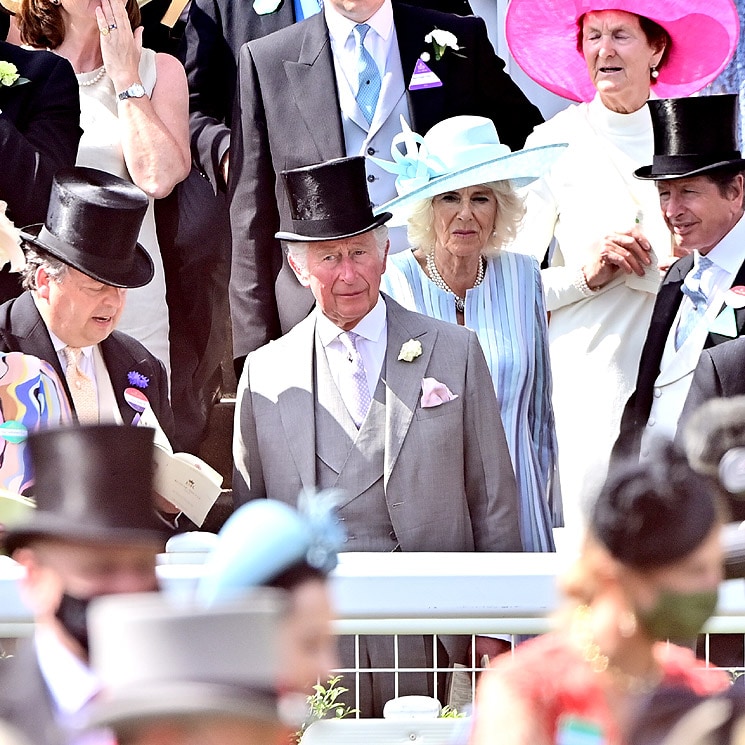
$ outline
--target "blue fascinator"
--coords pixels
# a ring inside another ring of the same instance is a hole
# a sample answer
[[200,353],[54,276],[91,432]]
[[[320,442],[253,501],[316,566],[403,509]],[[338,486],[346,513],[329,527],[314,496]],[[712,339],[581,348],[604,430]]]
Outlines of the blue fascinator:
[[294,565],[305,563],[323,573],[329,573],[338,563],[337,554],[344,541],[344,532],[336,516],[335,509],[340,500],[340,493],[337,489],[319,492],[302,491],[299,497],[297,510],[278,500],[260,499],[242,506],[231,516],[220,531],[217,544],[208,559],[205,576],[200,580],[197,591],[198,598],[207,605],[227,600],[255,587],[267,584]]

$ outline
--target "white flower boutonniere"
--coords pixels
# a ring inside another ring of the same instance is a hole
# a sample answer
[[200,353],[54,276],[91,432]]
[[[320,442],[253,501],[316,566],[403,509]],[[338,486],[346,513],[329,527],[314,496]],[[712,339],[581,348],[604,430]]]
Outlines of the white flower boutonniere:
[[15,64],[5,61],[0,61],[0,86],[5,87],[12,87],[21,85],[30,82],[29,79],[21,77]]
[[422,354],[422,346],[420,341],[412,339],[410,339],[402,345],[397,359],[401,361],[411,362]]
[[7,202],[0,200],[0,267],[10,262],[10,271],[19,272],[25,265],[25,256],[21,248],[21,240],[19,231],[6,215]]
[[[432,44],[436,61],[441,60],[447,49],[452,49],[454,53],[461,50],[456,36],[450,32],[436,28],[427,34],[424,38],[425,43]],[[456,55],[461,57],[464,55]]]

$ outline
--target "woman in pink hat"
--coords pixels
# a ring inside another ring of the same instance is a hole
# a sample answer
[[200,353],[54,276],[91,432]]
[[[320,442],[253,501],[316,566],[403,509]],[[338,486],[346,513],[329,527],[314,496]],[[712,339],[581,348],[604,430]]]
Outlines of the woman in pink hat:
[[506,34],[513,56],[529,76],[553,92],[579,102],[536,128],[526,143],[526,148],[567,141],[569,148],[545,176],[526,188],[527,214],[512,249],[543,258],[551,244],[549,267],[541,272],[549,313],[549,338],[554,386],[553,397],[566,525],[573,539],[584,523],[582,506],[597,493],[606,473],[610,451],[618,433],[621,414],[635,382],[642,345],[645,338],[662,270],[672,261],[670,236],[662,220],[655,186],[633,179],[633,171],[653,156],[653,133],[646,101],[651,97],[682,97],[701,89],[722,71],[736,48],[739,28],[737,11],[729,0],[512,0],[506,19]]

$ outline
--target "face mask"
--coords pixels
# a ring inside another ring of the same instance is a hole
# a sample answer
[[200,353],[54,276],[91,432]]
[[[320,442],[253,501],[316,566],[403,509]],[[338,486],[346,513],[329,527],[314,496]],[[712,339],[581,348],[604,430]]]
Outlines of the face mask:
[[77,641],[87,654],[88,652],[88,632],[86,618],[87,609],[90,603],[90,599],[83,599],[72,596],[65,593],[62,597],[58,608],[55,615],[70,636]]
[[649,610],[637,611],[637,618],[644,629],[656,640],[677,639],[689,639],[696,636],[716,608],[719,593],[715,590],[687,593],[683,593],[667,590],[661,591],[655,604]]

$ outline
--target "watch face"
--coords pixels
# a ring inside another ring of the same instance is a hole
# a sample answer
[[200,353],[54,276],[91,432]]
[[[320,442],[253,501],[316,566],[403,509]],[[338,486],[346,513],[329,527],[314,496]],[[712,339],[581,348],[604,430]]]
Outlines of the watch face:
[[134,83],[126,92],[132,97],[142,97],[146,94],[144,87],[138,83]]

